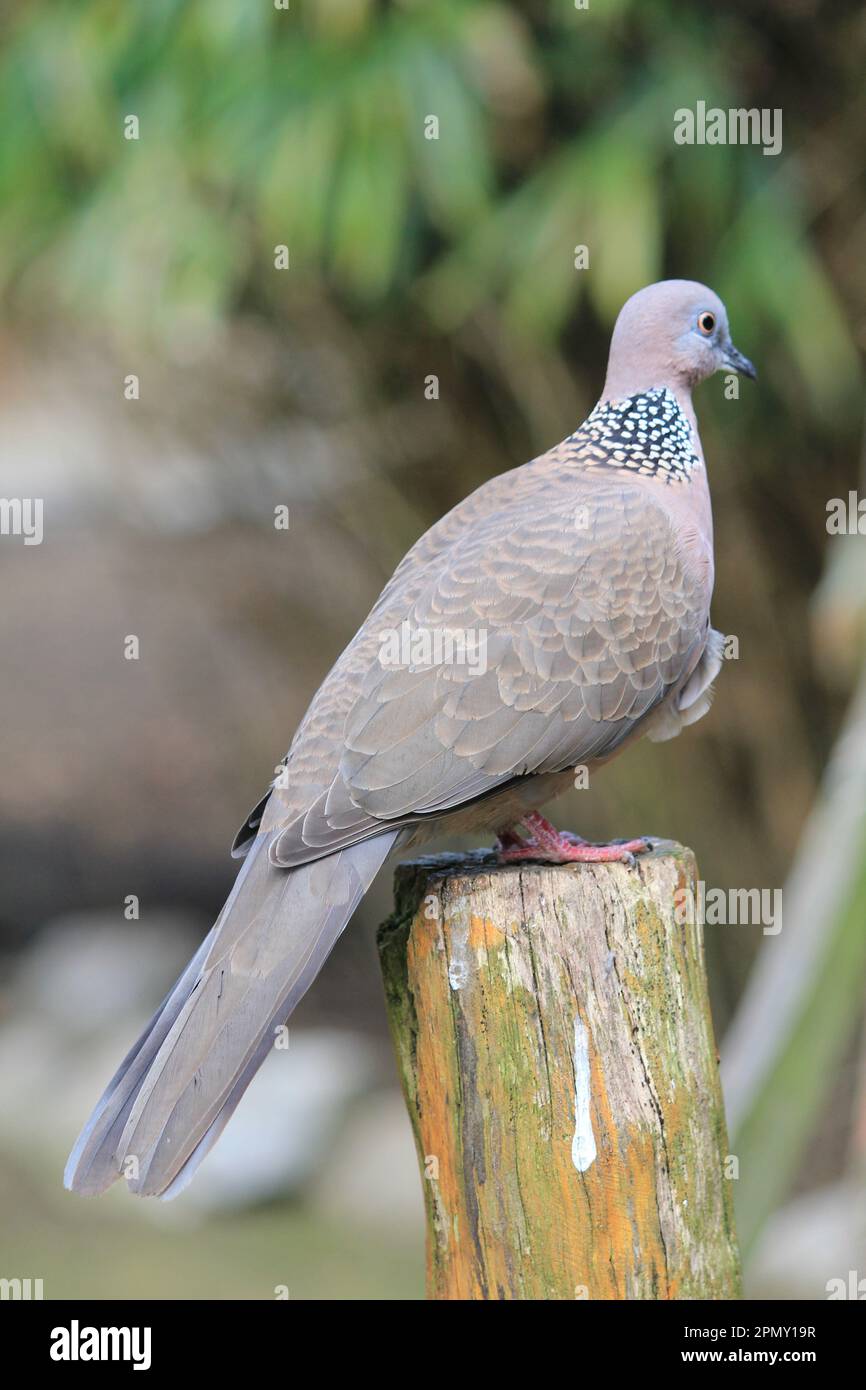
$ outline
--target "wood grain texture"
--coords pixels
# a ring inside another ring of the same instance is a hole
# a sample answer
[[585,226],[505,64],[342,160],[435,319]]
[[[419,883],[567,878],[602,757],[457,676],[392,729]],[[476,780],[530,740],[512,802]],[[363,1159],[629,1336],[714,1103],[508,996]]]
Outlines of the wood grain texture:
[[692,851],[667,842],[632,867],[619,864],[498,866],[488,854],[429,858],[399,867],[396,878],[397,909],[378,936],[392,1034],[419,1155],[427,1217],[427,1293],[433,1299],[735,1299],[741,1290],[730,1181],[724,1176],[727,1139],[706,984],[701,927],[680,922],[675,897],[697,877]]

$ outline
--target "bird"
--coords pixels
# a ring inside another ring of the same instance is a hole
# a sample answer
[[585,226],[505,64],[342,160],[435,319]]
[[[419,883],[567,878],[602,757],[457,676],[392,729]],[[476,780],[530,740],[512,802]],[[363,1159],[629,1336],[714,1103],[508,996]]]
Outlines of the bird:
[[320,685],[267,792],[244,823],[232,848],[242,862],[229,898],[193,958],[111,1080],[71,1151],[65,1185],[81,1194],[98,1194],[122,1177],[135,1195],[171,1198],[184,1188],[232,1115],[245,1089],[328,956],[386,857],[448,834],[490,831],[502,862],[533,858],[553,863],[627,861],[652,846],[645,836],[599,845],[554,828],[540,809],[574,783],[575,768],[597,769],[642,735],[665,741],[706,713],[723,657],[723,637],[709,622],[714,568],[711,496],[692,398],[693,388],[719,369],[755,378],[755,367],[732,343],[725,306],[712,289],[676,278],[645,286],[625,302],[614,324],[602,396],[582,425],[545,454],[487,481],[428,530],[399,564],[362,626]]

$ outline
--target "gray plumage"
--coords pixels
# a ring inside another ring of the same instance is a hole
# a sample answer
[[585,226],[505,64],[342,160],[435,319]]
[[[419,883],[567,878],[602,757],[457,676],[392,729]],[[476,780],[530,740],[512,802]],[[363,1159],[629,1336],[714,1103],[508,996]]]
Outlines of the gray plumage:
[[[628,301],[616,323],[603,398],[582,427],[550,452],[483,485],[422,537],[402,562],[364,624],[317,692],[288,752],[283,772],[239,833],[233,851],[246,857],[231,895],[208,938],[113,1079],[69,1157],[66,1184],[80,1192],[100,1192],[121,1174],[139,1195],[172,1195],[184,1185],[220,1133],[282,1024],[314,978],[388,852],[448,831],[482,827],[501,833],[572,782],[575,765],[597,766],[641,734],[667,739],[705,712],[721,661],[721,639],[708,622],[713,580],[712,525],[705,465],[691,403],[691,386],[720,367],[755,374],[730,342],[724,306],[710,290],[693,282],[672,281],[649,287]],[[385,640],[402,631],[451,639],[474,633],[476,660],[438,657],[393,665],[383,658]]]

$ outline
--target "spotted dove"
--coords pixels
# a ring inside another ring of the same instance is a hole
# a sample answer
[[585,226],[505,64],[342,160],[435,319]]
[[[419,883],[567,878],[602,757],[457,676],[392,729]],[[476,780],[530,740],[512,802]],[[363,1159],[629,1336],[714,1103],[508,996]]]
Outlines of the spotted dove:
[[[631,297],[617,318],[602,397],[580,429],[543,455],[486,483],[429,530],[406,555],[357,634],[319,687],[272,787],[240,830],[233,851],[245,860],[218,921],[113,1078],[75,1145],[66,1170],[67,1187],[96,1194],[122,1175],[136,1194],[172,1196],[184,1186],[221,1132],[279,1030],[316,976],[387,854],[441,833],[483,828],[499,835],[501,855],[567,859],[622,858],[646,846],[640,841],[598,847],[555,832],[536,809],[572,784],[576,766],[592,771],[640,735],[668,739],[706,712],[723,651],[708,618],[713,579],[712,521],[706,471],[691,400],[693,386],[720,368],[754,377],[753,365],[732,346],[724,306],[713,292],[698,283],[673,280],[652,285]],[[431,640],[421,659],[385,660],[387,643],[398,633]]]

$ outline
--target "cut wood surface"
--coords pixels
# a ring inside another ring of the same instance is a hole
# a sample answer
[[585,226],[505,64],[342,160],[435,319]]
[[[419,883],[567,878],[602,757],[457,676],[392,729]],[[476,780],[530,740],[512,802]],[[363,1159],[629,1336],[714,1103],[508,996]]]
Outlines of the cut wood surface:
[[692,851],[666,842],[631,867],[621,864],[499,866],[490,854],[429,858],[400,866],[396,876],[396,912],[380,930],[379,943],[391,1029],[418,1150],[427,1216],[427,1293],[435,1299],[713,1299],[739,1296],[739,1261],[732,1216],[731,1169],[707,991],[701,927],[684,920],[684,895],[697,882]]

